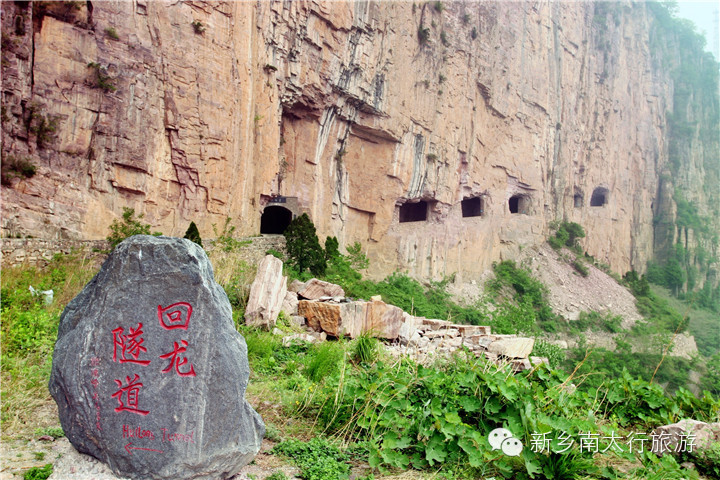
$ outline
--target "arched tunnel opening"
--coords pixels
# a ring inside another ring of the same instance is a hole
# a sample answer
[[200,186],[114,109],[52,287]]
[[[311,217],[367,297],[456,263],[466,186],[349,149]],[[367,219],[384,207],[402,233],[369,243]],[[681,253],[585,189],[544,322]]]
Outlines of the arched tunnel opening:
[[260,234],[283,234],[292,220],[292,212],[284,207],[272,205],[265,207],[261,218]]

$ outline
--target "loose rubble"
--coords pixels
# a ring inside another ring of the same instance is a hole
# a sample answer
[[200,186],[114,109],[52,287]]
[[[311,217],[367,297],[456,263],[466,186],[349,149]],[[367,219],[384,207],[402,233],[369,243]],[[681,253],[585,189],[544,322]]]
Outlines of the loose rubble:
[[[476,356],[500,363],[509,363],[516,372],[530,369],[542,363],[549,363],[546,358],[530,357],[535,339],[511,335],[492,334],[490,326],[462,325],[443,320],[413,316],[396,306],[383,302],[380,296],[373,296],[370,301],[349,299],[340,286],[312,278],[307,282],[292,281],[282,299],[282,311],[289,316],[292,324],[305,328],[306,332],[286,334],[283,339],[283,345],[290,345],[296,342],[308,342],[313,343],[324,341],[328,336],[336,338],[346,336],[354,339],[365,333],[389,341],[385,346],[392,355],[407,355],[421,362],[430,361],[438,356],[447,356],[464,347]],[[261,323],[253,319],[246,322],[250,325],[261,325],[271,330],[280,315],[268,306],[258,307],[264,312],[274,312],[274,317],[264,318]],[[267,281],[266,269],[260,269],[251,291],[267,291],[258,282]],[[275,328],[274,333],[283,334],[281,330]]]

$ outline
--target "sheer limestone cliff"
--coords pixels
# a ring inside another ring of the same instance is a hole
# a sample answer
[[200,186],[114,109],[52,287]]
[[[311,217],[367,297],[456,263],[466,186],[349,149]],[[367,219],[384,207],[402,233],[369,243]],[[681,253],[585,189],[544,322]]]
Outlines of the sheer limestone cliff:
[[[336,235],[343,246],[359,240],[367,250],[374,277],[400,269],[418,277],[437,278],[456,272],[471,280],[499,259],[514,258],[523,247],[543,243],[555,218],[578,222],[588,231],[583,248],[616,271],[643,270],[658,247],[657,215],[676,226],[674,187],[698,193],[709,178],[701,155],[718,162],[700,134],[687,140],[687,154],[678,159],[682,177],[667,179],[672,170],[668,126],[677,95],[674,77],[657,54],[657,42],[672,50],[653,30],[657,15],[645,4],[594,4],[582,2],[433,2],[179,2],[170,4],[136,0],[132,2],[73,2],[61,4],[2,3],[3,59],[2,67],[3,159],[28,159],[38,167],[36,176],[11,179],[2,190],[4,235],[27,234],[45,238],[105,238],[109,224],[130,206],[164,234],[182,235],[192,219],[205,237],[213,237],[212,226],[231,216],[239,234],[259,234],[264,208],[285,205],[295,213],[308,212],[322,236]],[[708,215],[716,195],[686,195]],[[706,241],[706,250],[717,257],[717,242]],[[671,245],[678,241],[671,227],[665,235]]]

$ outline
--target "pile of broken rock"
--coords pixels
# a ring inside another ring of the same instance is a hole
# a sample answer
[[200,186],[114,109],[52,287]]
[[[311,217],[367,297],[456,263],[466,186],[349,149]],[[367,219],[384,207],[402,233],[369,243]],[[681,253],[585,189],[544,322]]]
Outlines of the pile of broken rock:
[[[534,339],[508,335],[492,334],[489,326],[462,325],[442,320],[412,316],[398,307],[384,303],[380,296],[374,296],[369,301],[348,299],[340,286],[313,278],[305,283],[295,280],[287,287],[287,278],[282,275],[282,261],[268,254],[259,265],[256,278],[252,285],[245,315],[246,324],[261,327],[284,336],[284,344],[299,341],[317,342],[325,340],[328,336],[356,338],[365,333],[390,341],[385,345],[392,354],[412,356],[420,361],[440,355],[447,355],[464,347],[479,357],[483,356],[494,362],[511,364],[515,371],[527,370],[540,363],[547,362],[547,358],[529,357],[534,345]],[[284,312],[296,326],[304,326],[307,332],[287,335],[278,329],[274,328],[280,312]]]

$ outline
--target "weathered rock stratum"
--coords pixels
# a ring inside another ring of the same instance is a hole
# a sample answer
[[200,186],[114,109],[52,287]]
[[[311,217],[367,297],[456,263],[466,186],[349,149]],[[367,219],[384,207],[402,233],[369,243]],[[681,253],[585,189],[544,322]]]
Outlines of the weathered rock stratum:
[[[3,57],[3,158],[28,159],[38,168],[35,177],[13,178],[3,190],[3,233],[56,238],[104,239],[110,223],[130,206],[165,235],[181,235],[193,219],[204,236],[213,236],[212,225],[231,217],[239,235],[259,234],[264,211],[268,226],[283,222],[282,213],[309,213],[321,236],[336,235],[342,246],[361,241],[370,259],[372,277],[401,269],[421,278],[436,278],[456,272],[470,280],[499,259],[514,258],[523,247],[543,242],[553,219],[582,223],[588,233],[583,248],[616,271],[643,270],[654,249],[653,210],[662,207],[673,223],[674,205],[666,189],[680,186],[696,192],[705,178],[702,144],[687,138],[694,159],[684,160],[683,177],[660,182],[668,164],[667,117],[674,108],[674,84],[668,71],[652,54],[658,40],[652,31],[655,18],[647,5],[576,2],[179,2],[171,4],[136,0],[132,2],[74,2],[51,4],[2,3]],[[704,210],[713,197],[698,192],[691,197]],[[678,236],[672,228],[664,234],[671,244]]]

